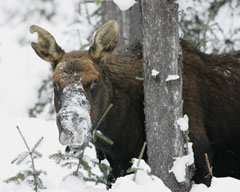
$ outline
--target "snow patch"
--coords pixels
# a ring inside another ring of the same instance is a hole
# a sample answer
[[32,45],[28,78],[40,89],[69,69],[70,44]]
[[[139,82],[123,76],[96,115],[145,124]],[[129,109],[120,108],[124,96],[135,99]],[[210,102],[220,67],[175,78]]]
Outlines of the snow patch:
[[195,5],[196,3],[194,1],[190,0],[178,0],[177,2],[179,5],[179,9],[184,11],[184,12],[188,9],[197,5]]
[[60,184],[59,189],[62,189],[63,191],[64,192],[78,192],[82,191],[87,192],[106,192],[106,190],[99,189],[89,186],[82,180],[78,178],[73,176],[70,176],[68,177]]
[[173,161],[173,166],[170,170],[169,172],[173,172],[176,178],[179,183],[184,182],[186,177],[186,168],[194,163],[194,159],[192,147],[192,143],[188,143],[188,155],[187,155],[180,157],[176,157],[174,163]]
[[151,167],[150,169],[149,165],[147,165],[145,161],[142,159],[138,160],[140,159],[133,158],[132,161],[133,164],[132,167],[133,168],[135,169],[136,168],[140,169],[148,173],[152,172],[151,171]]
[[180,78],[179,75],[168,75],[168,76],[165,81],[171,81],[176,80]]
[[116,182],[113,185],[110,191],[111,192],[122,192],[129,191],[144,192],[148,191],[155,192],[160,192],[158,191],[165,192],[171,192],[171,190],[165,186],[165,185],[162,181],[162,180],[155,176],[150,174],[151,170],[151,168],[146,164],[144,160],[140,160],[133,158],[132,161],[133,163],[132,168],[137,168],[138,170],[136,174],[135,182],[134,180],[133,182],[134,174],[129,175],[122,177],[117,178]]
[[105,159],[101,161],[101,164],[104,164],[110,167],[110,164],[108,160],[106,159]]
[[154,69],[152,69],[151,74],[151,76],[155,78],[159,75],[159,71],[158,71]]
[[[130,191],[139,192],[147,192],[145,191],[157,192],[161,191],[162,192],[171,192],[171,191],[168,187],[167,189],[166,185],[162,182],[163,181],[155,176],[152,176],[150,184],[143,181],[143,183],[139,184],[133,181],[133,174],[123,177],[119,177],[113,185],[109,192],[126,192]],[[145,175],[146,177],[150,177],[151,176]]]
[[205,184],[194,184],[193,183],[192,188],[190,192],[206,192],[208,188]]
[[122,10],[120,11],[125,11],[132,7],[135,3],[138,3],[134,0],[113,0],[113,2]]
[[239,180],[229,177],[221,178],[212,177],[211,187],[208,188],[206,185],[202,184],[193,184],[192,188],[190,192],[239,192],[240,190],[240,184]]
[[189,123],[188,125],[189,120],[188,116],[186,114],[182,117],[184,118],[180,118],[177,120],[177,124],[179,125],[181,131],[187,131],[189,128]]

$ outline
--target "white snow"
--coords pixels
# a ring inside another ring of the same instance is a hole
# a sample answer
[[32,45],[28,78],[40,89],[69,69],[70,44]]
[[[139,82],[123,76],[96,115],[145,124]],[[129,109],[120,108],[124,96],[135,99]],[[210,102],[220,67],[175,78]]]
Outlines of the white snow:
[[179,75],[168,75],[168,76],[165,81],[168,82],[166,81],[171,81],[176,80],[180,78]]
[[186,177],[186,168],[194,163],[193,151],[192,148],[192,143],[188,143],[188,147],[187,145],[188,150],[188,154],[184,156],[180,157],[176,157],[174,163],[173,161],[173,166],[170,170],[169,172],[173,172],[178,182],[184,182]]
[[196,185],[198,184],[194,184],[190,192],[239,192],[240,190],[240,181],[236,179],[230,177],[220,178],[213,177],[211,185],[212,186],[208,188],[204,185],[202,184]]
[[[150,181],[149,183],[149,178],[150,176],[145,173],[141,172],[140,174],[138,173],[137,172],[137,177],[139,177],[143,180],[141,184],[137,183],[133,181],[133,175],[128,175],[124,177],[120,177],[117,179],[115,183],[109,191],[112,192],[145,192],[149,191],[154,192],[160,192],[158,191],[165,192],[171,192],[171,190],[166,187],[162,181],[158,178],[154,176],[153,175],[151,179],[150,177]],[[147,180],[145,179],[148,178]]]
[[110,191],[113,192],[123,192],[127,191],[142,192],[148,191],[155,192],[160,192],[158,191],[165,192],[171,192],[171,190],[165,186],[161,179],[160,179],[153,175],[150,175],[151,169],[145,162],[144,160],[140,160],[140,163],[138,162],[139,160],[134,158],[133,160],[132,158],[133,163],[132,168],[138,168],[136,175],[135,182],[134,179],[134,174],[126,175],[128,176],[120,177],[118,178]]
[[138,168],[142,170],[147,173],[151,173],[151,167],[150,169],[149,165],[147,165],[145,161],[141,159],[139,162],[139,159],[133,158],[132,160],[133,166],[132,164],[132,168]]
[[189,120],[188,116],[186,114],[182,117],[184,118],[180,118],[177,120],[177,124],[178,124],[181,131],[187,131],[189,127],[189,123],[188,125]]
[[184,11],[188,11],[186,10],[188,9],[195,6],[195,2],[191,0],[178,0],[177,3],[178,3],[180,8],[179,9]]
[[113,2],[122,10],[120,11],[125,11],[132,7],[135,3],[138,3],[134,0],[113,0]]
[[155,78],[159,75],[159,71],[158,71],[154,69],[152,69],[151,74],[151,76]]
[[[213,49],[213,43],[219,50],[219,52],[224,52],[225,46],[224,48],[223,41],[224,39],[228,39],[232,40],[240,38],[238,33],[234,33],[234,29],[235,30],[240,27],[239,16],[238,2],[239,1],[235,0],[230,3],[227,3],[226,6],[221,7],[221,8],[216,17],[215,20],[210,22],[208,26],[211,26],[211,30],[210,30],[206,32],[206,36],[208,41],[206,45],[206,50],[204,50],[208,53],[211,53]],[[192,17],[191,12],[192,7],[197,12],[199,17],[206,20],[206,24],[210,21],[207,21],[209,14],[204,14],[206,13],[206,9],[209,8],[212,1],[202,1],[199,3],[198,1],[188,0],[178,0],[177,2],[179,5],[179,10],[181,14],[178,14],[180,18],[183,14],[181,12],[187,13],[186,17],[189,19],[193,18]],[[235,42],[234,49],[239,51],[240,47],[240,43],[239,42]],[[214,41],[215,37],[216,37],[220,40]],[[234,8],[234,11],[231,11],[230,7]],[[182,36],[182,32],[180,28],[180,36]],[[214,31],[214,35],[210,32],[209,31]],[[220,26],[221,30],[219,30],[218,26]]]

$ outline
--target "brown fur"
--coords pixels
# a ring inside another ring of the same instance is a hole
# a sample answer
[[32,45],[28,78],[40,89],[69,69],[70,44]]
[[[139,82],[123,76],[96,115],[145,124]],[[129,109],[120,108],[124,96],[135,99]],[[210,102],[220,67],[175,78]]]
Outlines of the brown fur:
[[55,38],[49,33],[45,30],[38,26],[34,25],[33,24],[30,28],[30,32],[33,33],[37,32],[38,34],[38,43],[32,42],[32,47],[35,51],[38,56],[47,61],[50,62],[53,68],[54,69],[56,65],[61,58],[64,53],[64,51],[58,45],[56,42]]
[[[197,167],[196,178],[197,182],[202,182],[206,176],[208,171],[204,162],[204,153],[208,153],[211,162],[213,166],[213,173],[217,176],[233,176],[239,178],[240,176],[240,163],[235,162],[240,159],[238,150],[240,146],[239,138],[240,136],[240,99],[240,89],[239,85],[240,81],[240,60],[239,62],[240,54],[238,53],[232,54],[212,55],[205,54],[200,52],[186,41],[182,40],[181,44],[183,49],[183,82],[184,113],[188,114],[190,118],[190,138],[194,144],[193,147],[195,155],[196,169]],[[210,179],[205,178],[205,182],[208,186],[210,183]],[[222,154],[225,158],[218,158]]]
[[89,82],[99,78],[99,73],[96,68],[96,64],[94,64],[94,62],[89,59],[89,53],[86,51],[76,51],[74,52],[66,53],[63,55],[54,72],[53,78],[53,82],[55,83],[59,83],[61,87],[61,89],[63,89],[68,85],[77,81],[81,79],[82,82],[85,87]]
[[[50,47],[58,47],[52,36],[41,28],[35,27],[35,31],[39,33],[40,37],[40,42],[33,46],[34,49],[39,56],[45,60],[49,61],[49,57],[54,59],[50,60],[53,65],[54,73],[53,78],[55,94],[55,108],[58,113],[60,106],[59,102],[61,95],[61,91],[68,85],[77,82],[81,79],[89,101],[91,105],[91,117],[94,127],[110,103],[114,106],[99,127],[102,133],[111,138],[114,142],[113,146],[100,141],[96,143],[99,158],[107,157],[113,169],[113,176],[123,175],[130,164],[131,157],[137,157],[145,139],[143,103],[143,81],[135,79],[143,76],[142,67],[142,58],[141,45],[113,53],[112,53],[117,41],[117,25],[115,21],[110,21],[99,29],[95,37],[95,41],[89,51],[76,51],[68,53],[64,53],[61,49],[53,49]],[[228,175],[240,178],[240,154],[239,150],[240,144],[239,140],[240,136],[240,58],[240,53],[216,55],[205,54],[201,52],[185,40],[181,40],[183,56],[183,86],[184,112],[190,117],[190,138],[193,143],[193,147],[196,167],[195,181],[204,183],[209,186],[211,181],[211,177],[205,163],[204,154],[208,154],[210,163],[213,167],[213,173],[217,176],[226,176]],[[40,50],[44,50],[44,54],[39,54]],[[50,42],[54,45],[45,46]],[[61,56],[54,57],[56,54]],[[224,157],[220,156],[224,153]]]

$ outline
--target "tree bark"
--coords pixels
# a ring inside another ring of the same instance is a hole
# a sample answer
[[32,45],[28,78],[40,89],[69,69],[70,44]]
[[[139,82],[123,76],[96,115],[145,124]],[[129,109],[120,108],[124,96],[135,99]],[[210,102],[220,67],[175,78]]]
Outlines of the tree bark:
[[142,20],[141,5],[140,3],[136,3],[129,11],[129,44],[132,45],[136,44],[137,43],[142,43],[143,34],[142,33]]
[[[169,171],[173,165],[174,157],[180,157],[184,155],[186,150],[184,148],[185,140],[182,133],[177,125],[176,121],[182,116],[182,107],[183,103],[182,96],[182,79],[181,60],[179,63],[179,53],[180,49],[178,31],[178,8],[174,1],[166,0],[142,0],[141,4],[142,8],[143,49],[144,63],[144,86],[145,106],[146,128],[149,164],[152,169],[153,174],[161,178],[166,185],[174,192],[185,192],[190,190],[191,185],[190,178],[187,178],[185,183],[178,183],[173,173],[169,173]],[[168,75],[178,75],[179,79],[170,81],[166,81]],[[152,75],[152,70],[156,70],[160,73],[156,76]]]

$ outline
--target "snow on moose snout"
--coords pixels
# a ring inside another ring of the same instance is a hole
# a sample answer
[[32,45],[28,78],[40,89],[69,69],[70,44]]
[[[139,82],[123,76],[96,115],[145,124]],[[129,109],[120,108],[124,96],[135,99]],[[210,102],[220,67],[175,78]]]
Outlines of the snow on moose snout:
[[59,130],[59,140],[62,145],[76,146],[84,148],[88,143],[90,139],[91,135],[91,127],[90,106],[89,102],[85,96],[85,92],[81,84],[71,84],[64,88],[60,100],[60,109],[57,114],[57,123]]

